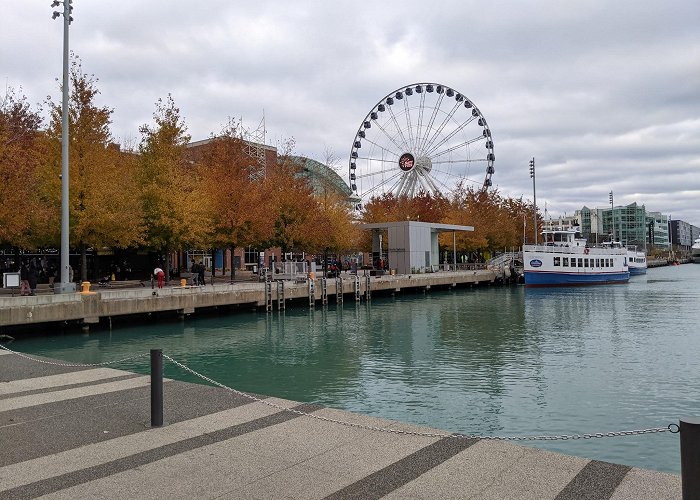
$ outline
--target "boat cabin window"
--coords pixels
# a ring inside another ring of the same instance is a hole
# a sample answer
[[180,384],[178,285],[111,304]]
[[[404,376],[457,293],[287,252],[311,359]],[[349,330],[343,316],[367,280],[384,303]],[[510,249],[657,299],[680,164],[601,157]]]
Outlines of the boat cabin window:
[[568,257],[564,257],[563,260],[563,267],[568,267],[569,265],[569,259]]
[[576,258],[572,258],[571,261],[571,267],[577,267],[576,264]]
[[559,267],[561,264],[561,258],[559,257],[554,257],[554,261],[553,265]]
[[600,261],[599,259],[595,259],[595,267],[600,267]]
[[583,260],[582,258],[578,258],[578,267],[583,267]]

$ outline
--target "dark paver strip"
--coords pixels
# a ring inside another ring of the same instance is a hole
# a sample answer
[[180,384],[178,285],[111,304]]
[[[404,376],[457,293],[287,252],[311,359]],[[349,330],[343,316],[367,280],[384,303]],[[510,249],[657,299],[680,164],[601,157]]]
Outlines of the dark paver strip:
[[31,395],[36,394],[40,394],[65,390],[89,386],[96,386],[96,385],[135,378],[144,376],[141,374],[134,374],[125,372],[124,375],[96,380],[50,387],[11,393],[9,394],[0,394],[0,400]]
[[[162,459],[268,427],[300,417],[301,415],[286,411],[281,411],[271,415],[233,426],[152,449],[113,461],[11,489],[2,492],[2,500],[31,499],[112,475],[157,461]],[[321,405],[305,404],[293,407],[293,409],[308,413],[321,409]]]
[[[44,404],[0,413],[0,467],[106,440],[143,431],[150,426],[150,387],[143,387],[105,394],[89,396],[53,403]],[[166,423],[175,423],[252,403],[249,398],[238,396],[214,387],[174,381],[164,383],[164,415]],[[35,436],[53,436],[49,439],[37,440]]]
[[457,439],[448,437],[431,444],[376,472],[326,497],[330,500],[359,499],[365,500],[378,499],[404,485],[476,443],[479,439]]
[[577,474],[557,496],[555,500],[608,500],[632,467],[600,461],[592,460]]

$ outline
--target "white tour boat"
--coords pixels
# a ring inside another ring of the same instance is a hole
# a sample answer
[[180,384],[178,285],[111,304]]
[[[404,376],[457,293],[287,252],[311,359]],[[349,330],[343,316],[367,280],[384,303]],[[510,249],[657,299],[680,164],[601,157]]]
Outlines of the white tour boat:
[[638,275],[646,274],[647,270],[647,263],[646,252],[642,250],[641,251],[636,248],[636,246],[627,246],[628,263],[629,271],[631,276]]
[[699,238],[694,241],[694,243],[691,248],[691,255],[695,263],[700,263],[700,238]]
[[523,250],[525,286],[564,286],[623,283],[629,282],[629,270],[627,248],[608,244],[604,247],[589,247],[578,228],[546,230],[542,232],[544,243],[537,245],[524,245]]

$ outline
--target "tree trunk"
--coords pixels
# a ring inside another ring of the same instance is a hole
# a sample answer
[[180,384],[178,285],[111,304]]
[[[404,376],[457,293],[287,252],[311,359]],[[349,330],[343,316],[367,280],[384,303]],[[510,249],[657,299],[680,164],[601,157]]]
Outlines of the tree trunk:
[[86,246],[81,243],[80,250],[81,282],[88,281],[87,276],[87,263]]
[[211,259],[212,265],[211,263],[212,273],[212,282],[213,284],[215,274],[216,256],[216,248],[212,248],[211,251]]
[[232,244],[231,249],[231,281],[232,283],[235,279],[235,258],[234,254],[236,246]]
[[170,280],[171,276],[170,256],[170,252],[168,248],[166,248],[164,253],[165,267],[164,272],[165,270],[165,280],[166,282]]

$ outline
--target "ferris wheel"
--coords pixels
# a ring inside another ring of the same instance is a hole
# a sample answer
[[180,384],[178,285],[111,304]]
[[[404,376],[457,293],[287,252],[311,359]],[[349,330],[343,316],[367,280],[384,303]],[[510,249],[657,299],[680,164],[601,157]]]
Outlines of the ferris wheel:
[[471,183],[485,190],[492,184],[491,177],[494,172],[494,147],[490,130],[482,113],[465,95],[447,86],[434,83],[418,83],[399,88],[382,98],[370,111],[360,125],[352,144],[349,165],[349,176],[352,193],[363,202],[386,193],[411,197],[422,191],[434,194],[451,192],[459,183]]

